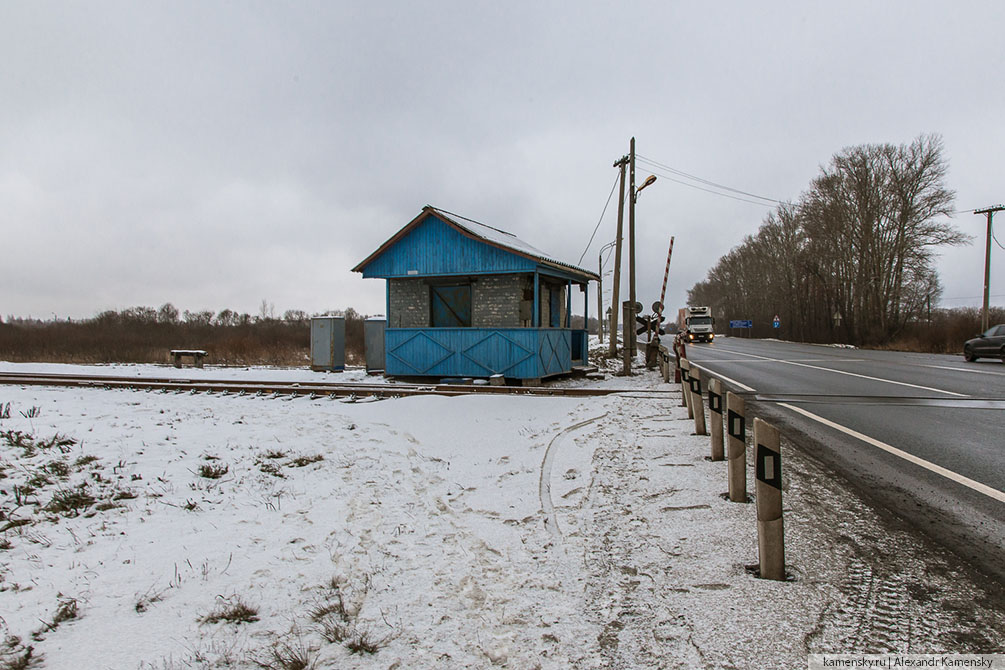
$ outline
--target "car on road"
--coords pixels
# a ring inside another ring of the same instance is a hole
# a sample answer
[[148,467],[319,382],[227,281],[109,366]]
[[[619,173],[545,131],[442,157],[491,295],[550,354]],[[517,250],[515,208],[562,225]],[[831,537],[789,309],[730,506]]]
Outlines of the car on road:
[[968,340],[964,343],[964,357],[966,361],[971,362],[983,357],[999,357],[1005,363],[1005,324],[1000,324],[990,328],[985,332],[972,339]]

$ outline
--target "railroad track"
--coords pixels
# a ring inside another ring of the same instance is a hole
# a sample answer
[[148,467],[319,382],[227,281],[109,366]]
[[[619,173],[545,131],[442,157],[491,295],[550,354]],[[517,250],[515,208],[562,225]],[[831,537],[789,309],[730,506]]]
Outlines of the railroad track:
[[483,394],[583,397],[617,394],[648,398],[669,394],[669,390],[661,391],[637,389],[582,388],[538,386],[534,387],[436,384],[430,385],[398,383],[336,383],[305,381],[298,382],[192,379],[161,377],[142,377],[4,372],[0,374],[0,385],[41,386],[118,389],[171,392],[210,393],[265,396],[353,398],[368,397],[377,399],[421,395],[440,395],[449,396]]

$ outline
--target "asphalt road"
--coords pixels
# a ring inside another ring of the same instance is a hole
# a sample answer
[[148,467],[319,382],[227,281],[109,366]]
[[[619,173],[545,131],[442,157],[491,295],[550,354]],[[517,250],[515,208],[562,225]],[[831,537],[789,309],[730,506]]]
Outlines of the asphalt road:
[[994,360],[967,363],[959,356],[874,351],[723,337],[711,343],[687,345],[687,356],[693,363],[723,380],[730,390],[742,392],[747,400],[748,415],[759,416],[778,425],[789,443],[833,467],[860,492],[1005,584],[1005,365]]

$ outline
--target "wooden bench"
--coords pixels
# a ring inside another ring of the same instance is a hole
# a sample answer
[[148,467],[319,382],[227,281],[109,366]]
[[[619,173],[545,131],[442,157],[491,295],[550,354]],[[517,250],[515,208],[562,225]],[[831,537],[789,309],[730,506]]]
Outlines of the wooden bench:
[[207,357],[207,352],[203,350],[171,350],[170,353],[173,360],[174,367],[178,368],[182,368],[182,357],[192,357],[195,368],[203,368],[203,358]]

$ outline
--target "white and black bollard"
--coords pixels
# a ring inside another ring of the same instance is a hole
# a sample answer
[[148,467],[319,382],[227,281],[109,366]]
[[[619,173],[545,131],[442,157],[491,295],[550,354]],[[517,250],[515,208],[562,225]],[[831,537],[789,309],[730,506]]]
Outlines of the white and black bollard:
[[692,404],[695,429],[695,435],[707,435],[703,400],[701,386],[701,376],[700,371],[697,367],[693,367],[689,372],[690,387],[691,393],[690,399]]
[[726,430],[728,437],[728,463],[727,461],[729,499],[733,502],[747,502],[746,475],[745,403],[741,397],[731,392],[726,393]]
[[722,384],[720,380],[712,378],[708,382],[709,426],[711,433],[711,461],[724,461],[723,422],[723,407]]
[[786,580],[785,569],[784,534],[782,511],[782,482],[779,432],[775,427],[760,419],[755,419],[754,426],[757,525],[760,572],[761,578],[782,581]]

